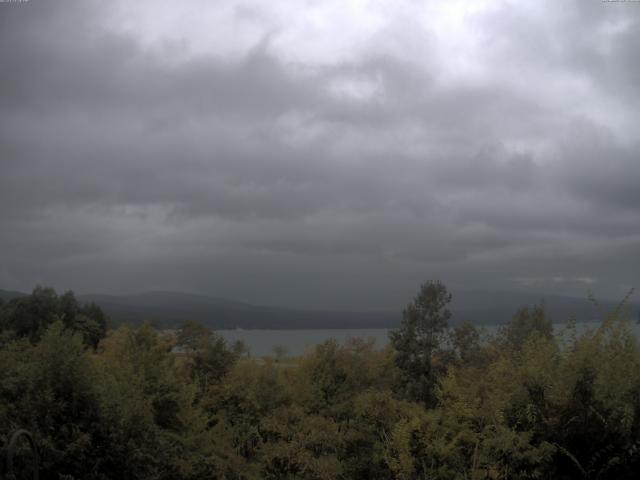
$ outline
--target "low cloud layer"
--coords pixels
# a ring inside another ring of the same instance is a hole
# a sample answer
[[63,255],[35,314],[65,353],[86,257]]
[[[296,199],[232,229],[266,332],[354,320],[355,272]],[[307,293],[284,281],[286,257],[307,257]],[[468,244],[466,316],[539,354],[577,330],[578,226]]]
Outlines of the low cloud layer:
[[584,295],[588,288],[603,296],[621,296],[640,279],[640,63],[634,60],[640,45],[640,4],[583,0],[519,2],[413,2],[357,1],[297,2],[123,2],[33,1],[0,5],[0,288],[29,290],[36,282],[84,292],[130,292],[158,289],[192,291],[262,303],[310,307],[394,308],[409,300],[421,281],[438,277],[455,289],[513,289]]

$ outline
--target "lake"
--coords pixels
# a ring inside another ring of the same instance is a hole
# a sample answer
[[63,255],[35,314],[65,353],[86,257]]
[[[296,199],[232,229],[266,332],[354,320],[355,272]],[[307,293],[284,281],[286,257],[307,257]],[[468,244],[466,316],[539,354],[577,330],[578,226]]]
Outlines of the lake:
[[333,337],[340,342],[344,342],[350,338],[375,338],[377,346],[384,347],[388,342],[388,335],[389,329],[355,329],[351,330],[341,329],[311,330],[249,330],[239,329],[237,330],[220,330],[216,331],[223,336],[227,342],[232,343],[238,340],[243,340],[250,349],[251,355],[256,356],[272,355],[273,346],[280,345],[286,347],[287,351],[286,355],[298,356],[304,353],[309,349]]
[[[239,330],[221,330],[217,331],[231,344],[237,340],[243,340],[250,349],[251,355],[256,356],[273,355],[273,346],[280,345],[286,347],[287,355],[300,355],[317,345],[333,337],[342,344],[350,338],[373,338],[380,349],[388,344],[388,335],[389,329],[350,329],[284,330]],[[587,322],[577,324],[577,331],[581,332],[587,329],[597,327],[600,322]],[[486,334],[494,334],[500,326],[496,325],[482,326]],[[554,332],[561,332],[567,324],[559,323],[554,325]],[[640,325],[634,322],[631,326],[635,333],[640,337]]]

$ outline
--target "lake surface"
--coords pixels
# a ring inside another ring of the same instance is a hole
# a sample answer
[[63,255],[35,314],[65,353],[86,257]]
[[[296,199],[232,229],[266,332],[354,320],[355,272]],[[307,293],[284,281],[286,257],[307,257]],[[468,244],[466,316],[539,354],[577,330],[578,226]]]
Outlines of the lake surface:
[[335,339],[342,343],[351,338],[374,338],[377,346],[381,348],[388,344],[388,329],[355,329],[351,330],[341,329],[327,329],[325,330],[220,330],[216,331],[223,336],[231,344],[237,340],[243,340],[250,349],[251,355],[256,356],[273,355],[272,349],[278,345],[286,347],[287,355],[295,356],[300,355],[331,338]]
[[[274,346],[284,346],[288,355],[294,356],[303,354],[315,346],[331,338],[343,343],[350,338],[373,338],[380,349],[384,347],[389,343],[388,335],[389,329],[336,329],[314,330],[242,330],[221,330],[217,331],[231,344],[237,340],[243,340],[250,349],[251,355],[256,356],[272,355]],[[587,322],[577,324],[577,332],[579,333],[591,328],[596,328],[600,322]],[[487,335],[494,334],[501,326],[495,325],[481,327]],[[633,331],[640,337],[640,325],[634,323],[630,324]],[[564,329],[566,324],[554,324],[554,331],[558,333]]]

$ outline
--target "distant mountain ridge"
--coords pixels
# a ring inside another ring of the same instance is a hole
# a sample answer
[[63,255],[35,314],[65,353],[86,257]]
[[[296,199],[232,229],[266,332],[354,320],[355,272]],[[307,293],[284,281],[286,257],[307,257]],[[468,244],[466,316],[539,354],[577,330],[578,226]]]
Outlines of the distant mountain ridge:
[[[530,306],[536,304],[544,305],[546,313],[554,323],[563,323],[574,317],[579,322],[588,322],[600,320],[618,306],[622,300],[597,299],[598,307],[587,297],[574,297],[539,293],[462,291],[454,294],[451,309],[456,321],[470,321],[477,324],[502,324],[508,322],[517,310],[524,306]],[[632,300],[630,304],[632,320],[637,319],[640,305]]]
[[5,290],[0,289],[0,299],[6,301],[10,300],[10,299],[18,297],[27,296],[28,294],[22,292]]
[[[399,324],[401,317],[401,308],[396,311],[323,311],[254,305],[249,303],[210,296],[168,291],[153,291],[144,293],[124,295],[90,294],[76,295],[82,303],[96,303],[109,315],[114,324],[130,323],[135,324],[150,321],[164,327],[174,327],[186,320],[196,320],[216,329],[325,329],[394,328]],[[507,323],[520,307],[543,302],[548,315],[555,322],[564,322],[573,316],[580,322],[597,320],[616,307],[619,302],[608,300],[599,301],[600,309],[596,308],[588,299],[563,296],[506,292],[462,291],[454,294],[451,306],[453,325],[466,321],[481,325],[492,325]],[[0,290],[0,298],[6,301],[12,298],[27,295],[21,292]],[[634,302],[631,306],[633,319],[638,318],[639,305]]]
[[77,296],[82,302],[93,302],[101,306],[116,323],[138,323],[147,319],[165,326],[174,326],[185,320],[196,320],[217,329],[298,329],[321,328],[385,328],[398,322],[399,314],[391,312],[360,312],[318,311],[256,305],[217,297],[177,292],[147,292],[139,294],[118,296],[94,294]]

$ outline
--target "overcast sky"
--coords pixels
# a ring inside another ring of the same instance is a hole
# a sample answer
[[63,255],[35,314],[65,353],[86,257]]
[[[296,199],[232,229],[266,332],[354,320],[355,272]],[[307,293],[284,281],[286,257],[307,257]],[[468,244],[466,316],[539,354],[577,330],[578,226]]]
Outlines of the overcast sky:
[[528,290],[585,296],[588,289],[603,297],[620,297],[640,280],[640,3],[593,0],[469,1],[382,0],[104,1],[31,0],[24,3],[0,3],[0,288],[29,290],[37,283],[83,292],[122,293],[161,289],[204,293],[258,303],[310,307],[393,308],[410,300],[422,280],[441,279],[453,290]]

